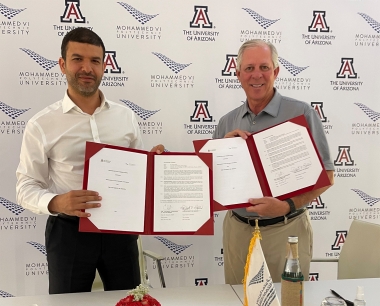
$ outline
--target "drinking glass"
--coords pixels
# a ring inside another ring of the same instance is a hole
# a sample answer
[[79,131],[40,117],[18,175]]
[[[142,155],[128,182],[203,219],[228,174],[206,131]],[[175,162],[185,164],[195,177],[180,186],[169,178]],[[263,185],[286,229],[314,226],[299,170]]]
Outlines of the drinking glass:
[[341,299],[337,297],[334,297],[330,296],[332,297],[327,297],[322,301],[321,306],[347,306],[344,300]]

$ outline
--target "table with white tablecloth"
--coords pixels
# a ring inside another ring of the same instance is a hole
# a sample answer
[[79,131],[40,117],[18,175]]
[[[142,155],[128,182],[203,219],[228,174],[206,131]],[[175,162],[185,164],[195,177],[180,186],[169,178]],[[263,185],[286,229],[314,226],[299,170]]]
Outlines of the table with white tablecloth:
[[[315,281],[308,281],[304,282],[304,306],[320,306],[322,300],[327,296],[332,296],[330,288],[346,299],[352,301],[355,299],[357,286],[363,286],[365,298],[368,306],[376,306],[380,305],[380,278],[370,278],[366,279],[355,279],[337,280]],[[242,301],[244,300],[244,293],[242,285],[232,285],[233,288]],[[281,298],[281,283],[275,283],[274,285],[280,300]]]
[[[243,304],[230,285],[214,285],[210,286],[202,286],[186,287],[170,288],[150,289],[149,294],[160,302],[162,306],[197,306],[201,305],[214,306],[240,306]],[[70,305],[75,306],[113,306],[121,299],[128,295],[128,291],[120,290],[122,291],[101,291],[85,293],[58,294],[54,295],[32,296],[13,297],[0,299],[0,306],[66,306]]]
[[[239,306],[243,305],[244,295],[242,285],[213,285],[209,286],[203,286],[151,289],[149,294],[155,298],[164,306]],[[305,306],[319,306],[324,297],[332,295],[330,289],[334,290],[345,298],[352,301],[354,300],[357,286],[363,286],[366,300],[368,306],[375,306],[380,305],[380,278],[375,278],[371,279],[358,279],[342,280],[320,281],[308,281],[304,283]],[[92,306],[113,306],[122,298],[128,295],[128,291],[124,290],[120,291],[101,291],[86,293],[80,293],[34,296],[27,296],[4,298],[0,299],[0,306],[65,306],[69,305]],[[274,283],[279,299],[281,294],[281,283]]]

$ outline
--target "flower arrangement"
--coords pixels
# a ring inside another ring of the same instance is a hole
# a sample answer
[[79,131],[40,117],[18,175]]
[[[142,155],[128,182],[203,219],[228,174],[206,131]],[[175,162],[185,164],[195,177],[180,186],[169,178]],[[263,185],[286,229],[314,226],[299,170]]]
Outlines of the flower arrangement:
[[148,294],[149,288],[140,284],[139,286],[138,286],[134,289],[128,292],[129,294],[128,296],[120,300],[115,306],[161,306],[161,304],[155,299]]

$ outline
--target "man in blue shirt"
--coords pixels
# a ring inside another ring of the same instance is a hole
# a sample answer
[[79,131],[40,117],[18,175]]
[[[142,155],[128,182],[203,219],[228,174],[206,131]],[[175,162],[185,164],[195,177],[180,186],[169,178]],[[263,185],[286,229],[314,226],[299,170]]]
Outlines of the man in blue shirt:
[[[223,224],[223,244],[225,280],[229,284],[240,284],[244,276],[244,268],[255,219],[259,219],[259,225],[263,239],[261,243],[268,267],[274,282],[280,282],[285,260],[287,236],[299,236],[299,253],[302,272],[307,277],[309,273],[310,263],[312,256],[312,245],[313,241],[312,230],[309,216],[305,207],[329,187],[324,187],[282,201],[272,197],[254,198],[249,199],[250,207],[228,211]],[[246,103],[222,117],[214,133],[212,138],[241,137],[245,139],[252,134],[300,115],[304,115],[308,123],[332,186],[334,167],[330,157],[329,149],[323,128],[320,119],[314,109],[307,103],[283,96],[274,87],[274,83],[279,71],[278,56],[276,48],[272,44],[256,39],[245,42],[240,48],[237,59],[236,74],[247,97]]]

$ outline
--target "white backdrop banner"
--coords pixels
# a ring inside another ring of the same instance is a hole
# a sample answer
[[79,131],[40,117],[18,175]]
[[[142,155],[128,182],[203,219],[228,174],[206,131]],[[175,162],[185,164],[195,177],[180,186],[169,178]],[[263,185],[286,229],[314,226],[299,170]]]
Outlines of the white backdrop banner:
[[[312,202],[309,208],[314,230],[314,257],[338,257],[351,222],[354,218],[380,223],[379,185],[380,177],[380,159],[376,157],[380,148],[380,111],[377,75],[380,65],[376,60],[380,49],[380,2],[373,0],[319,0],[269,0],[265,1],[239,0],[232,1],[218,0],[193,1],[153,0],[98,1],[90,0],[0,0],[0,85],[0,156],[2,163],[0,170],[0,255],[0,293],[2,297],[48,293],[47,266],[44,242],[45,216],[34,215],[17,205],[15,197],[16,170],[18,163],[20,146],[26,122],[39,110],[63,97],[67,85],[58,65],[62,37],[70,30],[77,27],[88,27],[101,36],[105,43],[107,68],[100,88],[109,99],[127,105],[137,114],[146,149],[162,142],[169,151],[193,151],[192,140],[210,138],[221,116],[244,103],[245,95],[235,75],[236,57],[239,46],[248,39],[259,38],[272,42],[279,50],[280,72],[275,84],[281,94],[302,100],[312,105],[322,121],[336,169],[334,186]],[[187,236],[143,237],[144,247],[166,256],[163,266],[168,286],[220,284],[224,282],[223,272],[222,225],[224,213],[215,213],[215,235],[207,237]],[[313,265],[309,278],[313,281],[336,278],[336,267],[325,264]],[[158,286],[156,267],[151,263],[149,267],[152,284]]]

